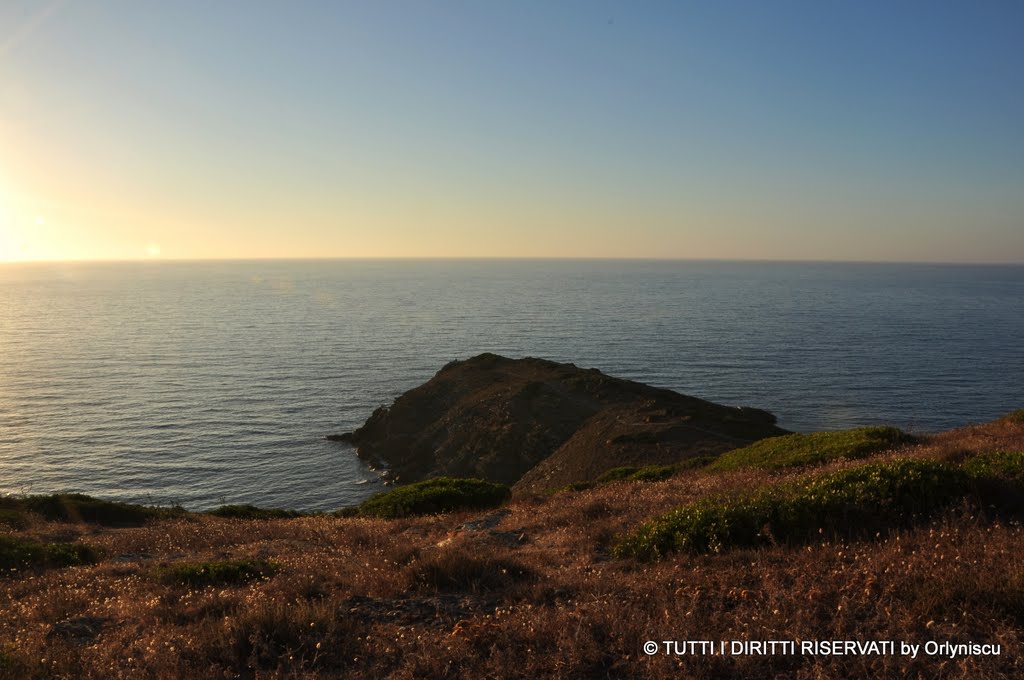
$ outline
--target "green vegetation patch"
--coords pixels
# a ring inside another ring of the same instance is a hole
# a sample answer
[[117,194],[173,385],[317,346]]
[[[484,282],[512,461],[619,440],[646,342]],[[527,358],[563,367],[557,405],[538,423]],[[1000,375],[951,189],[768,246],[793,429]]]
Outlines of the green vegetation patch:
[[894,427],[884,426],[871,426],[833,432],[819,432],[807,434],[794,434],[763,439],[749,446],[722,454],[709,468],[722,471],[747,468],[770,469],[819,464],[838,459],[852,459],[865,457],[877,452],[914,442],[914,438]]
[[1024,484],[1024,452],[990,452],[976,455],[966,459],[963,463],[963,469],[980,481],[988,479],[1019,483]]
[[711,455],[703,455],[701,456],[696,456],[684,459],[675,465],[676,470],[680,471],[703,468],[708,466],[716,461],[718,457]]
[[641,467],[629,466],[614,468],[606,471],[594,480],[573,483],[555,490],[551,493],[563,491],[583,491],[614,482],[625,481],[656,482],[670,478],[683,471],[707,466],[717,459],[713,456],[698,456],[689,458],[672,465],[654,465]]
[[630,467],[623,467],[611,469],[599,476],[596,480],[599,484],[622,480],[629,481],[660,481],[668,478],[674,475],[677,471],[677,467],[672,465],[664,465],[662,466]]
[[240,560],[214,561],[199,563],[181,563],[162,569],[160,573],[165,581],[196,587],[203,587],[217,585],[238,585],[261,579],[268,578],[279,571],[280,566],[272,562],[255,559],[242,559]]
[[985,512],[1000,515],[1024,515],[1024,452],[988,452],[969,457],[962,462],[962,467],[973,479],[976,493]]
[[98,550],[88,545],[67,543],[46,543],[9,536],[0,536],[0,574],[6,574],[28,570],[36,570],[93,564],[99,561],[100,555]]
[[594,481],[584,481],[580,482],[575,482],[565,486],[549,490],[548,493],[553,494],[566,491],[579,492],[588,490],[599,486],[598,482]]
[[464,510],[488,509],[499,506],[509,498],[511,493],[507,486],[476,479],[457,479],[442,477],[402,486],[375,496],[362,503],[359,507],[360,515],[389,518],[425,515]]
[[28,524],[28,519],[24,513],[16,510],[4,509],[0,509],[0,527],[6,527],[18,531],[27,528]]
[[152,519],[184,516],[186,513],[181,507],[163,508],[100,500],[83,494],[54,494],[0,498],[0,510],[31,512],[51,521],[80,522],[116,527],[139,526]]
[[224,505],[205,513],[214,516],[224,518],[231,518],[253,520],[282,519],[306,516],[306,513],[289,510],[273,508],[268,509],[246,504],[239,504],[235,505]]
[[866,465],[795,483],[772,486],[752,494],[712,497],[688,504],[648,522],[620,542],[615,549],[616,556],[653,559],[678,551],[698,553],[716,552],[737,547],[754,547],[778,542],[793,543],[810,540],[824,532],[849,536],[862,535],[907,524],[915,519],[932,515],[968,494],[971,487],[969,473],[953,465],[928,460],[903,460]]

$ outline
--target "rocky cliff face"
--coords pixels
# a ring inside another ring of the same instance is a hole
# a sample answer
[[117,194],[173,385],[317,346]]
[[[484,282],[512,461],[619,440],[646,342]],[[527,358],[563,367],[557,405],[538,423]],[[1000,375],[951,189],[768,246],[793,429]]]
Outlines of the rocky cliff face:
[[631,381],[608,377],[599,371],[533,358],[515,360],[483,353],[468,360],[449,363],[428,382],[402,395],[389,407],[379,408],[357,431],[345,436],[370,463],[388,467],[390,476],[401,483],[437,476],[476,477],[514,485],[516,494],[538,492],[594,477],[616,466],[673,463],[692,456],[720,453],[765,437],[787,433],[774,425],[775,416],[757,409],[728,407]]

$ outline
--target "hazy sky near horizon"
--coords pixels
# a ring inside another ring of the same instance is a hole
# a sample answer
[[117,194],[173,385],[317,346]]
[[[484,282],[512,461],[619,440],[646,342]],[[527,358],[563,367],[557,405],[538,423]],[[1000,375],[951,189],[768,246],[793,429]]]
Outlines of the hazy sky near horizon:
[[0,5],[0,260],[315,257],[624,257],[1024,262],[1024,2],[475,2],[7,1]]

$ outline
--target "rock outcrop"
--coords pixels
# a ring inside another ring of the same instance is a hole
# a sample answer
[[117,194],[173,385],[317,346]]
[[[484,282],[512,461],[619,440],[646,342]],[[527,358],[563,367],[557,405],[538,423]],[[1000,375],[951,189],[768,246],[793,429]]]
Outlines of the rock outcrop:
[[541,492],[574,482],[590,480],[611,468],[626,465],[670,464],[694,456],[722,453],[765,437],[787,433],[775,425],[774,415],[757,409],[729,407],[641,383],[610,377],[598,371],[535,358],[511,359],[492,354],[482,354],[467,360],[449,363],[428,382],[401,395],[391,406],[378,408],[360,429],[335,438],[351,442],[364,460],[387,468],[389,477],[403,483],[439,476],[474,477],[510,484],[516,494]]

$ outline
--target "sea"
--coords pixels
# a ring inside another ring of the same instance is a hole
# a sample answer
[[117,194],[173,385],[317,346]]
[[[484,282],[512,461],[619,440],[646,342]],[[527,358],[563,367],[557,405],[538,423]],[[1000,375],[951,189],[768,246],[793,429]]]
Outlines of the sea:
[[320,512],[351,505],[382,489],[376,474],[359,460],[350,446],[323,438],[358,427],[373,410],[432,377],[445,363],[485,352],[565,361],[722,403],[768,409],[785,428],[803,432],[888,423],[922,434],[986,421],[1024,405],[1024,266],[689,261],[542,260],[311,260],[299,261],[0,264],[0,494],[80,492],[107,499],[205,509],[233,502]]

